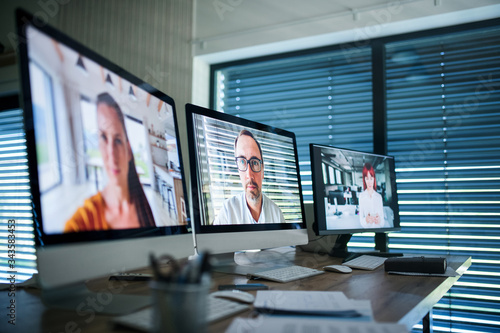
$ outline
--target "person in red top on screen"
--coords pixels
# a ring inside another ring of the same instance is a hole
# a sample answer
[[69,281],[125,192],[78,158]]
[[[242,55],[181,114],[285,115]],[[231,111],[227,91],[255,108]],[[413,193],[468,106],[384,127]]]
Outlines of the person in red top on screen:
[[97,121],[99,140],[99,146],[105,171],[108,177],[108,182],[102,190],[93,196],[85,200],[83,206],[79,207],[72,217],[66,223],[64,232],[73,232],[116,229],[125,229],[155,226],[154,218],[137,173],[130,143],[125,128],[124,116],[118,104],[107,92],[97,96]]
[[361,225],[366,228],[382,227],[384,224],[384,217],[382,196],[376,192],[376,179],[374,167],[369,163],[365,163],[362,173],[364,190],[359,197],[359,213]]
[[230,224],[274,223],[284,223],[285,221],[282,211],[276,204],[262,192],[262,187],[264,176],[264,164],[261,146],[250,131],[246,130],[242,130],[236,138],[234,146],[235,160],[238,170],[243,192],[226,200],[214,221],[213,225]]

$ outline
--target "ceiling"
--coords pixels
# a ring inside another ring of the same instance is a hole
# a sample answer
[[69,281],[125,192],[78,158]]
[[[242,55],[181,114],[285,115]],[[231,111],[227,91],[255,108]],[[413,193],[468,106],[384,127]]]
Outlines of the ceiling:
[[[283,52],[368,39],[414,31],[475,21],[500,16],[500,0],[402,0],[398,1],[386,0],[340,0],[336,1],[326,0],[254,0],[250,1],[238,0],[218,0],[214,1],[196,0],[193,43],[195,56],[203,56],[241,49],[245,51],[237,57],[246,58],[273,53],[275,47],[282,47],[275,52]],[[217,61],[225,61],[236,60],[235,57],[226,59],[219,57]],[[254,54],[256,45],[262,48]],[[207,63],[214,63],[207,57]]]

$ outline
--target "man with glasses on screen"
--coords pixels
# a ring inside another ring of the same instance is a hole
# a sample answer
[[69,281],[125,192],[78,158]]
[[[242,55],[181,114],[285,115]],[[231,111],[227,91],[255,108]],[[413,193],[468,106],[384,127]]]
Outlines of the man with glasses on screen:
[[264,164],[261,146],[250,131],[246,130],[242,130],[235,139],[235,160],[238,168],[240,180],[243,187],[243,192],[228,199],[224,203],[218,215],[214,221],[213,225],[232,224],[273,223],[284,223],[285,221],[283,214],[278,206],[262,192],[262,185],[264,177]]

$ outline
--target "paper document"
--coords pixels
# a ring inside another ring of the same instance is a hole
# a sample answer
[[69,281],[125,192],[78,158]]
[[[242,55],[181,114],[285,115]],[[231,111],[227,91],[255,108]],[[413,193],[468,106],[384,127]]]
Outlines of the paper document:
[[331,319],[300,317],[286,317],[260,316],[254,319],[236,318],[228,328],[225,333],[239,333],[243,332],[248,333],[266,332],[273,333],[289,333],[310,332],[325,333],[329,332],[344,333],[350,333],[354,332],[359,333],[367,332],[372,333],[407,333],[409,332],[404,325],[399,324],[387,323],[363,322]]
[[356,310],[356,304],[351,301],[341,292],[305,291],[260,290],[259,289],[254,304],[254,308],[263,312],[271,314],[288,314],[326,316],[351,317],[360,317],[362,314]]

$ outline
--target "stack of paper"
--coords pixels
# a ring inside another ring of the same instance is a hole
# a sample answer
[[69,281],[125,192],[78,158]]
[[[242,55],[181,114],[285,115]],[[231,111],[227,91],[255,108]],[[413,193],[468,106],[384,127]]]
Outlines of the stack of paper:
[[264,314],[254,318],[236,318],[226,331],[226,333],[283,332],[308,332],[365,333],[393,333],[410,332],[404,325],[389,323],[373,323],[373,315],[370,300],[350,300],[341,292],[305,291],[293,291],[265,290],[258,291],[254,304],[255,309]]

